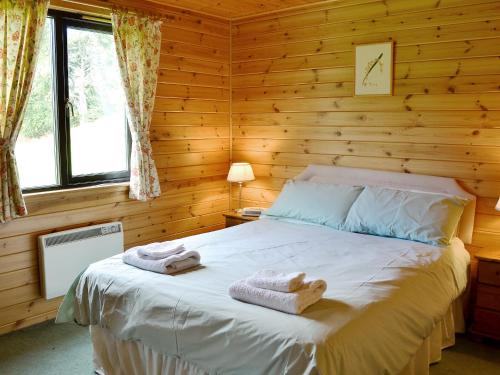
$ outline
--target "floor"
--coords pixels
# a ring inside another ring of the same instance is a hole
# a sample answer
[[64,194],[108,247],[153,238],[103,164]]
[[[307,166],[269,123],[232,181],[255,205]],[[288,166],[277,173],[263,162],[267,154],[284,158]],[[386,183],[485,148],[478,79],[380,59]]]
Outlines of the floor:
[[87,329],[71,323],[67,324],[56,325],[51,321],[8,334],[0,337],[0,375],[93,375],[92,360],[92,354],[89,334]]
[[[68,375],[93,375],[90,341],[87,329],[73,324],[56,325],[52,322],[48,322],[5,335],[0,337],[0,375]],[[466,375],[470,374],[491,375],[500,375],[500,343],[479,343],[471,341],[465,337],[459,337],[455,346],[444,351],[442,361],[438,364],[431,366],[430,375],[446,375],[455,374]]]

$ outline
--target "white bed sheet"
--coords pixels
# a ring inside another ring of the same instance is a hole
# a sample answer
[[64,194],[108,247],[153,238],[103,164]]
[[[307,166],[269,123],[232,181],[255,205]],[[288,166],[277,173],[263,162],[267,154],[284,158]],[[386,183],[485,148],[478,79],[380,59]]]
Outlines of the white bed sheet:
[[[110,331],[97,326],[91,326],[90,331],[94,352],[94,367],[99,375],[186,375],[210,375],[199,367],[180,358],[156,352],[139,341],[124,341],[116,339]],[[461,298],[454,301],[454,302],[445,316],[424,341],[407,365],[398,375],[429,375],[429,365],[441,361],[441,350],[455,344],[455,332],[464,332],[462,312],[463,308]]]
[[[368,374],[399,373],[444,316],[450,305],[466,287],[469,257],[460,240],[456,238],[450,247],[441,248],[409,241],[337,231],[330,228],[266,220],[259,221],[183,239],[187,248],[201,252],[203,268],[176,276],[159,275],[124,265],[118,256],[93,264],[82,276],[76,288],[75,318],[82,325],[96,325],[107,329],[117,338],[123,340],[137,340],[160,353],[180,358],[201,368],[211,374],[275,374],[290,373],[313,374]],[[233,300],[226,294],[230,283],[263,268],[270,268],[283,271],[303,270],[310,276],[323,278],[329,283],[324,299],[308,309],[300,316],[294,316]]]

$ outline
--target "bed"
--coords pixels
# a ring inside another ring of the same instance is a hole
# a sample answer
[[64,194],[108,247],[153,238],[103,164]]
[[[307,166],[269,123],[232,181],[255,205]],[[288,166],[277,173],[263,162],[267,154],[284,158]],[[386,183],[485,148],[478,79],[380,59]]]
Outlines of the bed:
[[[103,374],[187,374],[427,374],[430,363],[439,360],[442,348],[453,344],[455,331],[463,330],[461,296],[467,285],[469,258],[463,242],[470,242],[474,213],[475,199],[456,184],[452,179],[346,168],[310,166],[297,179],[306,180],[319,175],[341,183],[386,186],[459,195],[471,201],[464,212],[457,234],[449,246],[439,247],[412,241],[335,230],[324,226],[278,220],[264,219],[234,227],[182,239],[186,247],[200,251],[203,266],[197,270],[173,276],[151,273],[124,264],[118,256],[93,264],[77,279],[64,302],[58,321],[73,319],[80,325],[90,326],[96,369]],[[230,299],[227,290],[231,282],[265,268],[287,271],[303,270],[310,276],[323,278],[329,284],[324,298],[300,315],[291,315]]]

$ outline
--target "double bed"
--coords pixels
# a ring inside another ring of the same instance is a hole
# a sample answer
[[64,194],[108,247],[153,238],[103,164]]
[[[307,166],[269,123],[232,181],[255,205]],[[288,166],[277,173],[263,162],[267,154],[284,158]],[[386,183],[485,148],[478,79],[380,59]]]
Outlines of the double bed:
[[[453,344],[455,331],[463,330],[461,296],[467,285],[469,258],[463,242],[469,242],[473,223],[475,199],[451,179],[346,168],[310,166],[297,179],[306,180],[319,175],[338,183],[386,186],[462,196],[469,200],[455,237],[448,246],[439,247],[412,241],[336,230],[325,226],[265,218],[249,223],[180,240],[187,248],[199,251],[203,265],[197,269],[171,276],[144,271],[127,265],[117,256],[93,264],[76,280],[61,309],[59,321],[74,319],[78,324],[90,326],[96,369],[103,374],[190,374],[427,374],[430,363],[439,360],[442,348]],[[287,272],[302,270],[309,276],[325,279],[328,286],[323,298],[300,315],[292,315],[231,299],[228,294],[229,284],[264,268]]]

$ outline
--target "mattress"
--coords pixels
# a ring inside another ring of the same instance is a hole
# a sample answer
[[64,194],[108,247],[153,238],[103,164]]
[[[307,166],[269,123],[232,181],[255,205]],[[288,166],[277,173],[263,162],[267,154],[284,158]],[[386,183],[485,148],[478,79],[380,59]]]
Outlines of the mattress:
[[[73,307],[70,316],[82,325],[92,325],[105,328],[120,340],[138,341],[158,352],[193,364],[210,374],[366,374],[399,373],[445,315],[450,305],[466,287],[469,257],[460,239],[454,238],[450,246],[441,248],[409,241],[338,231],[325,227],[264,219],[218,231],[181,239],[186,247],[200,251],[203,265],[200,269],[173,276],[151,273],[126,265],[116,256],[91,265],[76,282],[64,305]],[[234,281],[262,269],[275,269],[281,271],[305,271],[309,277],[320,277],[327,281],[328,287],[323,299],[299,316],[291,315],[234,300],[228,296],[227,288]]]

